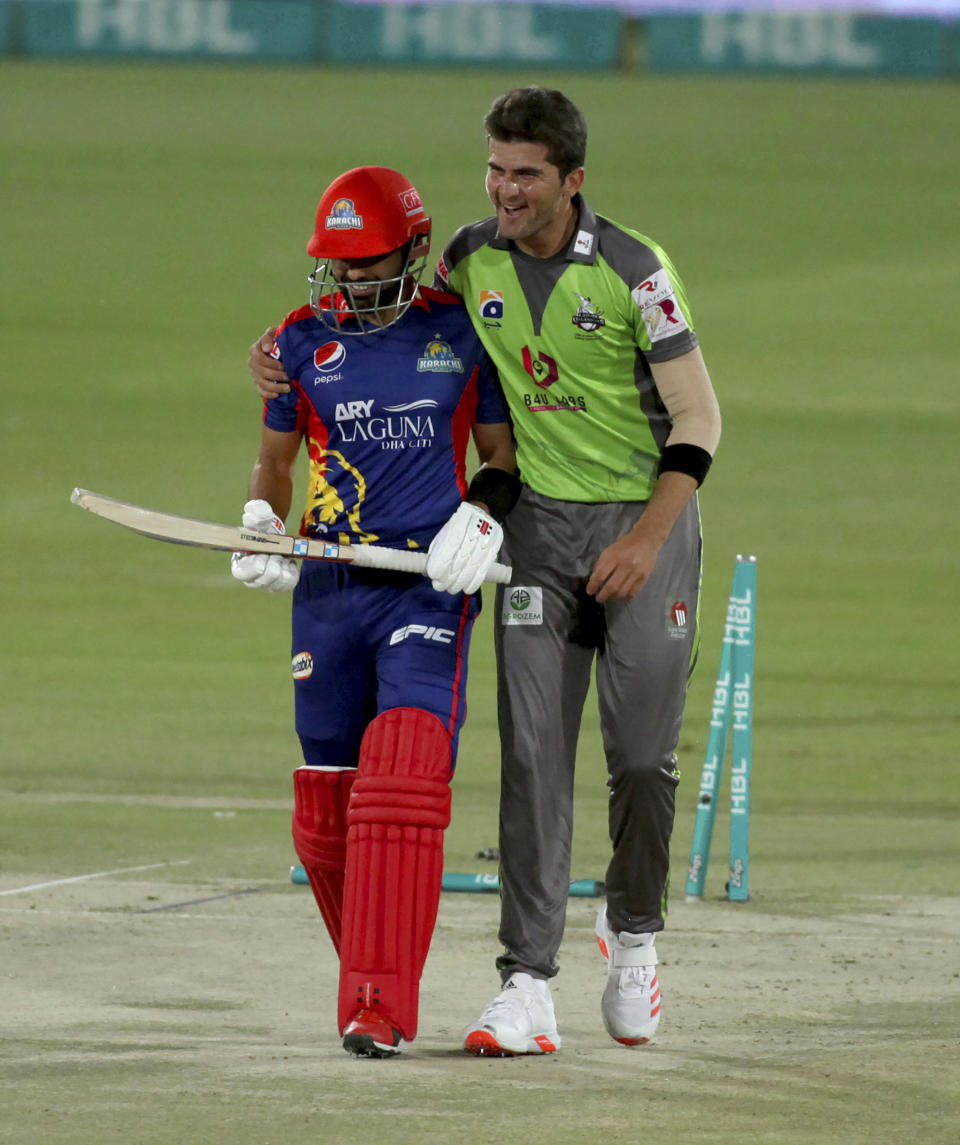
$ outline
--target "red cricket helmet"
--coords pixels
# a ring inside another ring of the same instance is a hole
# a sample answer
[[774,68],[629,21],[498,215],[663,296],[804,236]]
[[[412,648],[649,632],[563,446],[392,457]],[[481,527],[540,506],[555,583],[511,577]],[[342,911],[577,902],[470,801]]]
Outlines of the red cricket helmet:
[[413,184],[397,171],[385,167],[363,166],[346,172],[333,181],[324,193],[318,205],[314,232],[307,245],[307,253],[318,259],[340,259],[363,258],[386,254],[401,247],[409,240],[417,238],[416,246],[426,243],[425,249],[416,251],[417,256],[425,255],[429,247],[431,220],[427,217],[419,194]]
[[[318,261],[309,278],[311,306],[321,323],[341,334],[367,334],[391,325],[400,319],[415,299],[430,247],[431,224],[416,188],[403,175],[386,167],[357,167],[336,178],[324,193],[318,205],[314,232],[307,245],[307,252]],[[332,261],[380,260],[399,250],[403,253],[392,276],[350,283],[355,271],[332,267]]]

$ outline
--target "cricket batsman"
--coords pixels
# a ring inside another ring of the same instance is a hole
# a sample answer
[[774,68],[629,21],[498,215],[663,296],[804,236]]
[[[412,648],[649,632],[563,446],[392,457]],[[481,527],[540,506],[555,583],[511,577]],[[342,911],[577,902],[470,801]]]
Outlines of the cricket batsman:
[[[382,167],[357,167],[334,180],[321,197],[307,251],[315,260],[309,304],[288,314],[276,333],[275,356],[291,380],[291,392],[264,404],[260,448],[248,485],[243,526],[280,534],[291,507],[296,460],[304,449],[310,465],[300,535],[341,544],[372,544],[428,552],[428,578],[323,562],[298,563],[279,555],[232,555],[232,575],[247,585],[273,592],[292,591],[292,660],[296,726],[304,763],[294,771],[293,841],[340,962],[337,1022],[345,1051],[364,1057],[393,1057],[417,1035],[420,979],[436,920],[459,732],[464,723],[469,638],[480,604],[479,586],[501,547],[503,520],[519,496],[511,428],[497,377],[459,298],[419,285],[430,246],[431,224],[416,188],[401,173]],[[482,466],[468,485],[465,453],[471,434]]]

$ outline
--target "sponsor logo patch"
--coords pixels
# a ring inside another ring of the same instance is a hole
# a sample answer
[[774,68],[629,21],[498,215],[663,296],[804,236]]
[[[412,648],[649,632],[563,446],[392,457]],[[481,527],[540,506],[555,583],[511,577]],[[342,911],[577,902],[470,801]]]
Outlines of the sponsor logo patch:
[[344,344],[334,340],[326,343],[314,351],[314,366],[323,373],[331,373],[337,370],[345,361],[346,351]]
[[687,636],[689,615],[686,603],[682,601],[674,601],[670,608],[666,629],[668,637],[676,639],[681,639]]
[[438,407],[439,403],[433,399],[425,398],[381,407],[384,413],[377,412],[375,399],[360,399],[337,403],[333,412],[343,443],[378,442],[382,450],[399,450],[407,448],[431,448],[435,437],[435,429],[430,411]]
[[369,417],[374,403],[374,399],[352,401],[336,403],[334,416],[337,422]]
[[631,295],[641,310],[644,323],[652,344],[690,328],[676,298],[674,288],[666,270],[662,268],[631,291]]
[[501,623],[510,626],[543,624],[543,590],[541,586],[513,586],[504,595]]
[[582,255],[588,255],[593,251],[594,237],[590,232],[580,230],[577,235],[574,245],[575,252]]
[[584,412],[587,408],[585,395],[560,395],[550,396],[540,393],[525,393],[523,396],[526,407],[531,413],[552,412]]
[[434,642],[447,645],[452,642],[456,634],[452,629],[441,628],[419,624],[410,624],[397,629],[391,634],[389,642],[391,646],[402,642],[411,637],[418,637],[426,641]]
[[538,387],[545,389],[554,384],[559,379],[559,368],[557,360],[542,351],[538,351],[535,359],[529,346],[523,346],[521,353],[524,370],[531,376]]
[[413,188],[409,189],[399,193],[399,197],[405,213],[408,217],[423,214],[424,210],[421,199],[418,192]]
[[480,290],[478,308],[479,315],[486,327],[497,328],[502,326],[501,320],[504,314],[504,292],[492,290]]
[[314,663],[312,655],[308,652],[302,652],[295,655],[291,660],[292,674],[295,679],[304,679],[308,678],[312,675]]
[[340,198],[332,205],[330,214],[326,217],[325,229],[330,230],[363,229],[363,218],[356,211],[354,201],[347,198]]

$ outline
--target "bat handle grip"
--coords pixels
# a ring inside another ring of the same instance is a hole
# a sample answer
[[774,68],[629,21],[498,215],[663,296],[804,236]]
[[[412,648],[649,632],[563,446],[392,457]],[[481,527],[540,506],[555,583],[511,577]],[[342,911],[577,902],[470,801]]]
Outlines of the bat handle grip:
[[508,585],[512,578],[512,567],[499,563],[494,563],[490,568],[485,578],[485,582]]
[[[358,566],[421,574],[425,574],[427,558],[426,553],[366,545],[340,546],[341,558],[345,557]],[[495,562],[486,573],[485,581],[491,583],[508,584],[512,576],[512,567]]]

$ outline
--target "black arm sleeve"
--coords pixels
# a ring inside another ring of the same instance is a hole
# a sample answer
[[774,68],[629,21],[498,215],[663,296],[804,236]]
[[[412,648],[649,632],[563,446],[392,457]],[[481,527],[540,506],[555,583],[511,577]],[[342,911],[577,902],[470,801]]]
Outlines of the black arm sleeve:
[[492,517],[501,524],[512,509],[520,495],[521,487],[520,479],[514,474],[503,469],[483,467],[479,470],[470,483],[466,497],[467,501],[480,501],[486,505]]

